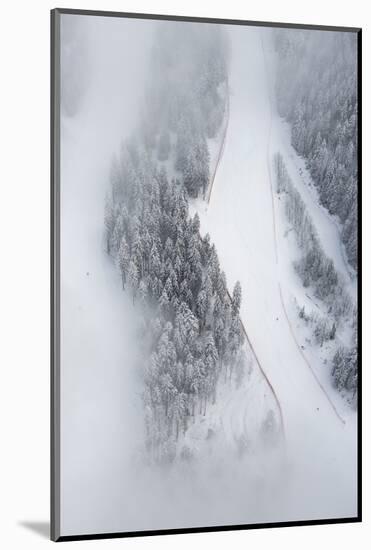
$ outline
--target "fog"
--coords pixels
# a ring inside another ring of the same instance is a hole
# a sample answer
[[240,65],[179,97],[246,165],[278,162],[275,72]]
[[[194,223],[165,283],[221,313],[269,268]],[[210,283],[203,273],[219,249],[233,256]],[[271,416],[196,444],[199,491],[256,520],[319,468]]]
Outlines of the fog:
[[[146,458],[143,392],[143,341],[140,335],[141,313],[128,292],[123,292],[119,272],[104,248],[104,207],[112,158],[119,154],[123,143],[143,121],[147,113],[152,113],[150,122],[162,120],[161,73],[155,63],[154,39],[171,26],[173,40],[198,25],[103,17],[62,15],[61,54],[62,95],[61,100],[61,534],[65,535],[242,524],[352,516],[355,512],[355,441],[354,418],[345,436],[339,436],[350,451],[339,466],[328,449],[337,443],[338,432],[324,433],[317,426],[308,434],[308,415],[304,418],[301,430],[292,408],[283,409],[291,415],[286,442],[273,446],[253,442],[251,453],[240,455],[221,429],[213,440],[199,440],[197,458],[189,462],[176,461],[170,465],[153,464]],[[254,29],[229,27],[226,31],[226,57],[235,69],[234,56],[245,35],[250,36]],[[248,414],[258,422],[264,420],[252,411],[255,402],[272,399],[264,382],[259,378]],[[193,70],[192,65],[186,74],[174,71],[175,87],[184,79],[188,88],[198,87],[191,81]],[[248,67],[255,68],[255,53],[252,49]],[[212,413],[223,421],[223,408]],[[231,93],[235,95],[237,82],[231,79]],[[344,485],[338,484],[345,469]],[[157,58],[160,68],[167,60]],[[275,408],[271,400],[265,411]],[[261,30],[268,38],[270,30]],[[192,54],[197,59],[196,45]],[[318,448],[326,449],[317,455]]]

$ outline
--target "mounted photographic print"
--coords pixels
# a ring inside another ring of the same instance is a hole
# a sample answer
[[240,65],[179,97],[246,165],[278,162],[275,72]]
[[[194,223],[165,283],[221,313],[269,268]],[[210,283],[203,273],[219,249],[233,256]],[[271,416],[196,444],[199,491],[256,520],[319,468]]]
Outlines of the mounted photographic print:
[[360,81],[361,31],[357,29],[57,9],[52,11],[52,540],[61,540],[361,521],[359,321],[358,236],[360,209]]

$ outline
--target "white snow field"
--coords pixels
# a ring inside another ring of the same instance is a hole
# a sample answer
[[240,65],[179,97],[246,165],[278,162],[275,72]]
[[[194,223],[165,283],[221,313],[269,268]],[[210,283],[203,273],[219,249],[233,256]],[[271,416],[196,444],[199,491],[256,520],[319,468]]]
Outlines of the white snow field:
[[[232,46],[232,59],[230,75],[230,116],[224,152],[216,174],[209,205],[198,201],[195,205],[200,215],[202,232],[209,232],[216,246],[231,289],[236,280],[240,280],[243,293],[241,317],[256,353],[280,401],[285,425],[287,461],[286,485],[278,499],[279,503],[277,514],[265,516],[265,521],[311,519],[355,516],[357,507],[356,480],[356,414],[337,396],[328,383],[326,388],[314,374],[292,331],[296,313],[291,309],[292,321],[286,316],[283,299],[296,293],[304,293],[293,273],[290,249],[281,245],[284,219],[277,221],[274,206],[272,157],[279,149],[289,161],[290,175],[298,180],[296,166],[300,166],[284,132],[284,126],[275,111],[270,92],[271,84],[266,57],[270,52],[270,30],[234,27],[229,30]],[[324,210],[316,205],[314,195],[307,192],[302,194],[307,203],[327,252],[352,286],[343,258],[336,228]]]

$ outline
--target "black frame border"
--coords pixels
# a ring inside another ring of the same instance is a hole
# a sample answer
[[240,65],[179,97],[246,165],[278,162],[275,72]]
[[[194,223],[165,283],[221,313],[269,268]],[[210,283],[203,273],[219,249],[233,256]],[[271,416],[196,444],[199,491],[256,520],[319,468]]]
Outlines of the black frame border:
[[[347,27],[304,24],[281,23],[228,19],[106,11],[57,8],[51,10],[50,59],[50,186],[50,217],[51,224],[50,241],[51,277],[50,283],[51,359],[50,373],[51,379],[50,396],[51,400],[50,445],[50,476],[51,480],[50,503],[50,539],[57,542],[166,535],[290,527],[352,523],[362,522],[362,29],[357,27]],[[232,25],[342,32],[352,32],[357,34],[357,87],[358,111],[357,128],[358,190],[357,199],[358,221],[358,275],[357,286],[358,308],[358,400],[357,427],[357,513],[356,517],[295,521],[186,528],[72,535],[60,535],[60,528],[60,18],[62,14],[89,16],[110,17]]]

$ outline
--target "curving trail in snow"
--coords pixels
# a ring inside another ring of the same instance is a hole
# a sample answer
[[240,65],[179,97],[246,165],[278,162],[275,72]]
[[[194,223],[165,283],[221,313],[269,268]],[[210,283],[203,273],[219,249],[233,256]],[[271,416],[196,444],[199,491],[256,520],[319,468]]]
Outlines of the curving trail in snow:
[[[303,356],[292,334],[281,295],[280,284],[283,293],[290,292],[290,281],[281,276],[285,272],[278,260],[279,243],[277,237],[270,174],[272,160],[270,150],[271,134],[277,135],[277,116],[271,103],[261,40],[262,32],[265,40],[270,40],[269,30],[234,28],[230,34],[232,43],[232,61],[230,75],[230,117],[223,155],[220,160],[213,187],[213,194],[207,209],[199,208],[202,231],[208,232],[216,246],[230,286],[240,279],[243,295],[240,320],[248,329],[249,339],[281,404],[285,425],[288,458],[292,468],[288,496],[294,517],[345,517],[354,515],[356,510],[356,440],[355,415],[344,408],[343,416],[347,415],[346,425],[341,422],[326,394],[322,390]],[[291,266],[291,257],[286,260]],[[309,498],[303,498],[303,491]]]
[[282,305],[286,320],[290,329],[291,334],[304,361],[307,365],[316,381],[321,390],[324,394],[338,419],[344,424],[346,424],[346,422],[342,416],[339,413],[335,405],[330,397],[328,393],[322,384],[307,358],[303,352],[298,341],[286,308],[285,302],[283,297],[282,292],[281,284],[279,282],[279,289]]
[[[284,421],[281,404],[279,399],[273,386],[261,364],[255,350],[253,345],[250,339],[242,319],[240,319],[241,326],[248,346],[255,360],[256,365],[258,366],[259,370],[263,377],[272,395],[277,407],[279,416],[280,424],[280,428],[283,439],[285,441],[285,428]],[[231,302],[232,300],[231,296],[228,290],[228,295]],[[246,406],[248,406],[247,403],[247,399],[245,399]]]

